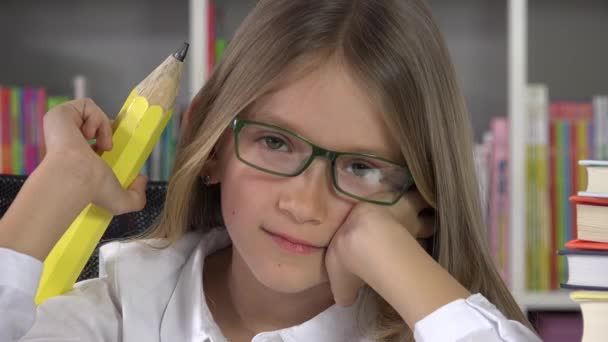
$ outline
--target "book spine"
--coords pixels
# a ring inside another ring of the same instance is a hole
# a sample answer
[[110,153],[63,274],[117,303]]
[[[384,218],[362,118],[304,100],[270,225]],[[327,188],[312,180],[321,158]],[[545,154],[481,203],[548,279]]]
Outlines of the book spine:
[[0,85],[0,173],[4,172],[3,171],[4,151],[4,127],[5,123],[3,122],[2,118],[4,115],[4,109],[5,107],[4,102],[5,100],[3,94],[4,87]]
[[[551,114],[554,114],[556,139],[555,144],[555,188],[556,210],[555,216],[556,228],[555,232],[556,238],[556,249],[559,250],[564,243],[566,215],[565,208],[565,194],[568,192],[566,179],[568,170],[564,167],[567,162],[566,135],[566,124],[562,117],[566,109],[564,102],[556,105],[556,111]],[[561,258],[557,258],[556,267],[557,278],[558,284],[562,282],[563,271],[565,266],[564,262]]]
[[538,250],[539,286],[541,290],[550,290],[550,260],[551,256],[549,216],[550,212],[549,202],[548,177],[548,145],[549,141],[548,134],[548,91],[546,87],[543,87],[538,95],[536,112],[535,115],[537,140],[535,141],[536,153],[535,185],[536,217],[537,228]]
[[543,209],[547,204],[544,200],[546,176],[546,172],[547,124],[547,87],[541,84],[530,84],[527,90],[527,107],[528,129],[526,149],[527,153],[526,158],[527,169],[526,186],[526,228],[527,242],[526,246],[527,274],[527,287],[531,290],[538,290],[547,289],[549,280],[548,251],[548,238],[544,239],[543,235],[546,231]]
[[608,96],[602,96],[595,101],[600,102],[595,105],[599,105],[597,116],[600,123],[596,130],[599,133],[595,136],[600,138],[600,143],[596,151],[597,159],[602,160],[608,160]]
[[[572,156],[571,141],[571,123],[565,120],[561,122],[562,142],[562,150],[564,151],[564,155],[561,167],[563,171],[563,184],[561,188],[559,200],[561,204],[562,220],[561,219],[562,228],[560,232],[560,238],[559,245],[563,246],[568,239],[567,237],[570,235],[571,225],[571,212],[569,209],[570,206],[568,200],[569,195],[572,193],[572,175],[571,162]],[[560,283],[564,282],[566,275],[566,266],[564,262],[560,268]],[[570,108],[566,107],[567,112]]]
[[497,258],[495,261],[501,274],[506,281],[508,281],[507,266],[507,259],[500,243],[500,240],[506,238],[508,242],[508,215],[509,211],[508,199],[509,201],[508,188],[508,121],[504,118],[494,118],[491,124],[494,138],[492,168],[491,186],[492,188],[491,192],[492,196],[491,200],[490,243],[491,249],[497,253]]
[[[557,257],[557,251],[562,247],[558,245],[557,233],[558,229],[557,224],[558,220],[557,205],[557,160],[556,156],[558,152],[557,149],[557,128],[556,121],[552,119],[549,122],[549,199],[550,211],[549,218],[550,240],[551,249],[550,264],[550,289],[556,289],[559,287]],[[560,109],[558,104],[551,104],[549,108],[552,116]]]
[[24,162],[25,174],[28,175],[32,173],[36,164],[36,160],[34,144],[34,139],[33,137],[35,133],[34,121],[36,98],[35,90],[29,87],[24,89],[23,97],[22,112],[24,125],[22,127],[24,140]]
[[2,119],[2,150],[3,148],[2,157],[3,158],[2,165],[2,174],[12,174],[13,167],[12,164],[12,119],[11,88],[4,87],[1,94],[3,98],[3,102]]
[[207,6],[207,33],[208,37],[207,42],[208,67],[208,75],[211,75],[215,65],[215,12],[216,10],[214,2],[211,0],[209,0]]
[[150,172],[150,179],[156,181],[161,180],[161,176],[162,150],[161,151],[162,145],[163,144],[157,143],[154,148],[151,155]]
[[42,88],[38,88],[37,90],[36,123],[35,122],[36,130],[36,138],[37,160],[37,166],[42,160],[46,152],[45,144],[44,140],[43,119],[45,113],[47,109],[47,96],[46,89]]
[[23,175],[23,149],[21,131],[21,103],[22,89],[15,87],[11,87],[11,123],[12,139],[11,143],[12,161],[12,167],[11,174],[19,175]]

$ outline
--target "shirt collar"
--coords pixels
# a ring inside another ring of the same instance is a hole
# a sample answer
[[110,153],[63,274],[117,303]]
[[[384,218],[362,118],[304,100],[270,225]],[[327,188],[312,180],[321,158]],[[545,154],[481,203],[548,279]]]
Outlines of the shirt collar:
[[[231,242],[225,229],[215,229],[204,235],[197,247],[191,255],[181,271],[175,290],[168,304],[161,326],[161,340],[193,340],[209,338],[213,341],[221,341],[226,340],[218,326],[213,319],[203,293],[202,277],[204,258],[218,250],[229,246]],[[360,337],[356,317],[359,301],[355,305],[345,308],[333,305],[309,320],[298,325],[278,330],[259,333],[253,338],[253,342],[279,339],[286,342],[305,341],[343,341],[364,340]],[[183,335],[178,338],[177,334]]]

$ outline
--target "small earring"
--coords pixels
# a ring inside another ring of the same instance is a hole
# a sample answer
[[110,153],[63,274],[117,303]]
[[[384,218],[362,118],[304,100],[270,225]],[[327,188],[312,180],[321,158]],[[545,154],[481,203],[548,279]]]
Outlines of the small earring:
[[211,177],[209,175],[205,175],[203,178],[203,184],[207,186],[209,186],[211,183]]

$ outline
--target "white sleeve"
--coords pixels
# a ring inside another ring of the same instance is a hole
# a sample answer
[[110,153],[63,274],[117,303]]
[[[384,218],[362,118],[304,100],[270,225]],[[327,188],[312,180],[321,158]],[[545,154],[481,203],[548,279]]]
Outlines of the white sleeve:
[[89,280],[76,284],[72,291],[60,296],[49,299],[37,307],[33,304],[42,271],[43,264],[38,260],[30,256],[5,248],[0,248],[0,341],[4,342],[23,341],[34,341],[38,342],[51,341],[120,341],[121,315],[114,302],[112,292],[104,278]]
[[481,294],[475,294],[465,299],[456,300],[443,306],[416,323],[414,331],[414,337],[417,342],[445,341],[462,342],[466,341],[501,342],[541,342],[540,338],[532,331],[519,322],[507,319],[500,311]]

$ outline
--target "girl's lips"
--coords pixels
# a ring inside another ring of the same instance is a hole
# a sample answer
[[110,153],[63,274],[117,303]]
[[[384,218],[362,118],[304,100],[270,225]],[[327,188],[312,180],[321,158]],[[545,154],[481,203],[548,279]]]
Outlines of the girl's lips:
[[296,254],[310,254],[324,249],[323,247],[319,247],[310,245],[303,241],[286,236],[277,234],[266,230],[264,230],[278,246],[286,250]]

